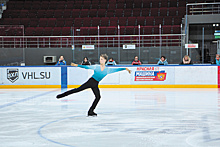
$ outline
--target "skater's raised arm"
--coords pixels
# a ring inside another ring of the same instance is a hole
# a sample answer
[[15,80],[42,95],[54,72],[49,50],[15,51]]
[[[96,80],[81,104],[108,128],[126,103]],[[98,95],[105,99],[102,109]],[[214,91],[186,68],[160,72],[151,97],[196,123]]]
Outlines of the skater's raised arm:
[[109,74],[112,73],[124,70],[127,70],[130,74],[131,72],[132,71],[127,68],[109,68]]
[[127,67],[126,69],[129,73],[130,75],[131,73],[131,69],[130,71]]
[[90,69],[94,70],[96,68],[93,66],[81,65],[73,63],[71,63],[71,66],[80,67],[81,68]]

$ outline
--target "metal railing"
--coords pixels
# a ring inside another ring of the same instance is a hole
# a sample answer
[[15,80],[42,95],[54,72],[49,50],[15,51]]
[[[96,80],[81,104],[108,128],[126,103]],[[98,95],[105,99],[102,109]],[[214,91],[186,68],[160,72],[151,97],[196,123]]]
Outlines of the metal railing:
[[214,14],[220,14],[220,2],[215,2],[217,3],[192,3],[186,4],[186,14],[189,15],[199,15]]
[[123,35],[117,36],[119,35],[99,36],[0,36],[0,47],[3,48],[72,48],[73,44],[76,47],[80,47],[83,45],[94,45],[97,47],[103,47],[107,48],[112,47],[122,47],[122,45],[127,44],[134,44],[138,47],[150,47],[171,46],[181,46],[182,39],[181,38],[186,34],[164,34],[158,35],[160,34],[156,35]]

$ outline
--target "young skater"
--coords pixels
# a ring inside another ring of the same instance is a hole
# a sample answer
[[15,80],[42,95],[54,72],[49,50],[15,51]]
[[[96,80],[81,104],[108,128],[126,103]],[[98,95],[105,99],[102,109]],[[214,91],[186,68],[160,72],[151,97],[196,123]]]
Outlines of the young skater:
[[72,63],[71,62],[71,66],[82,67],[80,68],[90,69],[94,70],[94,74],[92,76],[87,82],[83,84],[78,88],[67,91],[61,94],[57,95],[57,99],[59,99],[63,97],[67,96],[71,94],[79,92],[88,88],[91,88],[95,96],[95,99],[93,103],[88,112],[88,116],[97,116],[97,115],[94,111],[100,99],[101,98],[100,93],[98,86],[99,82],[108,74],[109,74],[120,71],[125,70],[126,70],[130,73],[132,72],[127,68],[111,68],[105,67],[105,64],[108,58],[109,57],[105,54],[101,54],[100,57],[100,67],[99,65],[95,66],[85,66]]

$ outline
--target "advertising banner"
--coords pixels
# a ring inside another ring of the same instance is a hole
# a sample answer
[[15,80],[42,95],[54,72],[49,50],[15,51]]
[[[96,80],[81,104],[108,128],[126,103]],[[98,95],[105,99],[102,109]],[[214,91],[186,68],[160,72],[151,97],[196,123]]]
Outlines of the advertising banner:
[[93,45],[82,45],[82,50],[94,50],[95,48],[95,46]]
[[175,83],[174,76],[175,67],[159,66],[142,66],[138,66],[140,67],[132,68],[132,79],[131,83],[134,84],[144,84],[148,85],[153,84],[173,84]]
[[1,68],[1,81],[2,85],[60,85],[61,83],[61,71],[59,67],[55,68],[56,67],[3,67],[5,68]]

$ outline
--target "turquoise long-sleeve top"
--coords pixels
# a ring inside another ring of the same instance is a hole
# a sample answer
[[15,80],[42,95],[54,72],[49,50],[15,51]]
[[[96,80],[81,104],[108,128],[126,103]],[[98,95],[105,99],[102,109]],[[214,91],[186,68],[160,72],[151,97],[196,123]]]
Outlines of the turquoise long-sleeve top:
[[94,70],[94,74],[92,75],[92,79],[93,77],[96,81],[100,82],[107,74],[109,74],[120,71],[125,70],[127,69],[125,68],[111,68],[105,67],[103,71],[101,71],[101,69],[100,65],[89,66],[79,65],[78,66],[78,67],[87,69],[91,69]]

